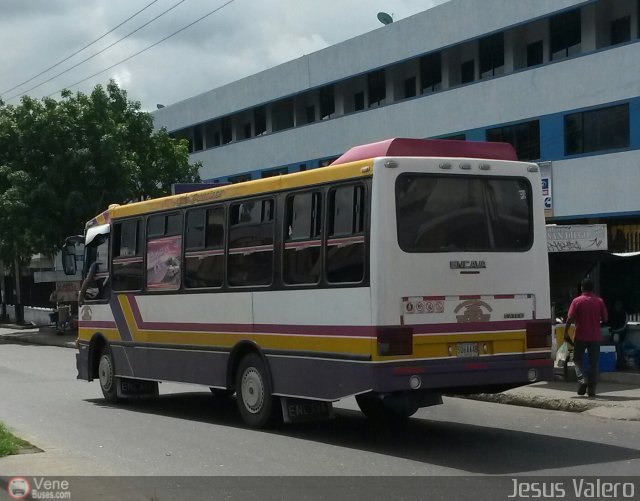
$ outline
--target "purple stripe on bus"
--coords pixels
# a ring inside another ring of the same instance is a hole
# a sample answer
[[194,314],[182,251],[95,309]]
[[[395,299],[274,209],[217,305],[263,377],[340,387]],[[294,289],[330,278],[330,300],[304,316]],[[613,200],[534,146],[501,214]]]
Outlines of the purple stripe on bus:
[[118,299],[118,295],[114,294],[111,297],[109,304],[116,323],[119,332],[122,339],[126,341],[133,341],[132,336],[126,321],[125,317]]

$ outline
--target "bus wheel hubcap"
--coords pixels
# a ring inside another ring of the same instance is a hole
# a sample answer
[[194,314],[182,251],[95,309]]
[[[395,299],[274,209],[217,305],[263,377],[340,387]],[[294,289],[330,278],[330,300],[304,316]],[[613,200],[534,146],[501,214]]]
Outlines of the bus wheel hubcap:
[[260,373],[255,368],[250,367],[243,374],[241,389],[242,399],[247,410],[253,414],[260,412],[264,401],[264,389],[262,379]]
[[99,379],[102,386],[107,391],[111,388],[113,379],[113,372],[112,365],[110,359],[106,356],[102,356],[100,360],[99,367]]

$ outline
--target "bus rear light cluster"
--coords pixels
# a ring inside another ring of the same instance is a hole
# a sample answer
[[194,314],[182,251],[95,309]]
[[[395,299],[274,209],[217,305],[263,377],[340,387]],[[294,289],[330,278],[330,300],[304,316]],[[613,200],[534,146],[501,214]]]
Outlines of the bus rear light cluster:
[[382,356],[405,355],[411,355],[413,351],[413,331],[410,327],[400,326],[377,327],[377,335],[378,355]]

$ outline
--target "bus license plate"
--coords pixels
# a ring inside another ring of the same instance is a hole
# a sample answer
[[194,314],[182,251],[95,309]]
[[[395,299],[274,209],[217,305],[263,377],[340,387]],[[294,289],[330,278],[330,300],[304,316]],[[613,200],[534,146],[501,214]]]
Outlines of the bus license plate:
[[317,401],[287,397],[281,397],[281,401],[284,419],[288,423],[303,422],[328,419],[333,418],[333,410],[331,402]]
[[478,343],[457,343],[457,353],[458,357],[475,357],[479,356]]

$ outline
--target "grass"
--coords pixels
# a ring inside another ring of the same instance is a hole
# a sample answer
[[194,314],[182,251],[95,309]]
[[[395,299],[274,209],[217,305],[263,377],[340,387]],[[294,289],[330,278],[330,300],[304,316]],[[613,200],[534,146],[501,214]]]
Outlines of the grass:
[[31,445],[29,443],[13,435],[7,430],[6,426],[0,423],[0,457],[16,454],[24,447],[28,447]]

